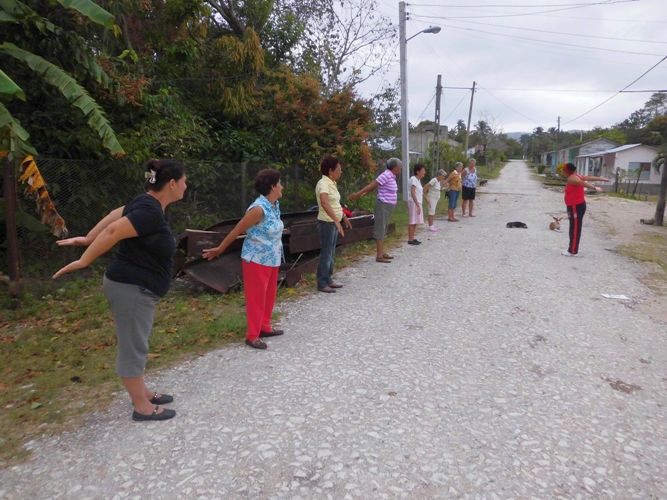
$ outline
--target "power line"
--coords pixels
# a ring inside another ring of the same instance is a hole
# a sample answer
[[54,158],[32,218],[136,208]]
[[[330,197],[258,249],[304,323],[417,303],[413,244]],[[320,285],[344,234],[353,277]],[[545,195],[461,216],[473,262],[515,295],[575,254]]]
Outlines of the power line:
[[424,118],[424,114],[431,104],[435,98],[436,97],[435,92],[431,99],[422,111],[418,116],[418,119]]
[[[442,17],[442,19],[473,19],[488,18],[511,17],[515,17],[535,15],[551,13],[583,8],[590,6],[595,4],[587,4],[578,6],[568,7],[550,10],[523,13],[509,14],[482,15],[472,16],[460,16]],[[605,2],[604,5],[610,5],[614,3],[624,3],[637,0],[617,0],[613,2]]]
[[608,0],[606,1],[592,2],[588,3],[546,4],[531,5],[507,4],[480,4],[474,5],[438,4],[416,4],[410,3],[409,6],[426,7],[451,8],[486,8],[490,7],[495,8],[534,8],[557,7],[582,7],[600,5],[607,5],[617,3],[635,2],[640,0]]
[[[619,49],[612,49],[560,42],[555,42],[546,40],[542,40],[514,35],[493,32],[471,28],[456,26],[449,24],[442,27],[444,28],[455,29],[463,31],[467,31],[480,33],[517,39],[534,42],[552,45],[565,46],[590,50],[595,50],[616,53],[620,53],[636,55],[660,56],[663,54],[641,52],[631,51],[627,51]],[[422,17],[429,17],[440,18],[436,16],[419,16]]]
[[[539,92],[555,92],[578,93],[606,93],[615,92],[617,91],[612,89],[606,90],[584,89],[555,89],[549,88],[545,89],[537,88],[503,88],[485,87],[486,90],[502,91]],[[641,90],[627,90],[622,92],[629,93],[654,93],[667,92],[667,90],[661,89],[645,89]],[[470,87],[455,87],[443,86],[443,88],[448,89],[470,90]]]
[[539,125],[539,122],[528,116],[522,113],[510,106],[492,93],[487,88],[479,86],[480,89],[485,91],[495,99],[509,109],[515,113],[527,119],[537,125]]
[[[461,98],[457,104],[453,109],[442,121],[445,122],[449,119],[458,108],[463,101],[468,95],[469,92],[466,92]],[[467,90],[469,91],[472,89],[468,88]],[[443,88],[447,88],[449,87],[445,87]]]
[[667,56],[664,56],[663,58],[637,78],[620,90],[599,104],[582,114],[562,124],[565,125],[571,123],[579,119],[597,109],[611,100],[617,96],[642,78],[659,65],[664,61],[667,60]]
[[667,89],[662,89],[654,90],[656,89],[652,90],[621,90],[620,93],[667,93]]
[[[541,33],[545,33],[571,36],[596,39],[617,41],[645,43],[652,44],[667,44],[667,41],[656,41],[636,39],[619,38],[594,35],[590,35],[575,33],[562,32],[552,31],[522,27],[502,25],[475,21],[474,24],[478,25],[501,28],[525,31],[529,31]],[[459,22],[468,23],[473,23],[473,21],[466,21],[462,20]],[[415,17],[421,17],[420,15]]]

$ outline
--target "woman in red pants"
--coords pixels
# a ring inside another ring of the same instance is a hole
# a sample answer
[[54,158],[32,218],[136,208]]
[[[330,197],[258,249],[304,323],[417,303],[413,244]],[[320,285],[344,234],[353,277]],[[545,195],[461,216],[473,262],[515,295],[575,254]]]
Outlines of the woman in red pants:
[[584,188],[593,189],[597,191],[601,191],[600,187],[590,184],[590,181],[599,181],[608,182],[607,178],[592,176],[581,176],[576,173],[576,166],[572,163],[566,163],[563,170],[563,174],[567,179],[565,189],[565,200],[569,221],[569,244],[568,249],[562,252],[562,255],[570,257],[577,255],[581,236],[583,219],[586,210],[585,193]]
[[222,254],[237,237],[244,233],[246,234],[241,253],[245,301],[247,319],[246,344],[257,349],[267,349],[267,345],[261,338],[282,335],[284,331],[271,328],[271,319],[277,291],[278,272],[282,256],[282,242],[283,224],[281,220],[278,200],[282,195],[283,187],[280,182],[280,173],[272,168],[259,171],[255,179],[255,188],[260,195],[248,208],[245,215],[217,247],[203,250],[203,258],[211,260]]

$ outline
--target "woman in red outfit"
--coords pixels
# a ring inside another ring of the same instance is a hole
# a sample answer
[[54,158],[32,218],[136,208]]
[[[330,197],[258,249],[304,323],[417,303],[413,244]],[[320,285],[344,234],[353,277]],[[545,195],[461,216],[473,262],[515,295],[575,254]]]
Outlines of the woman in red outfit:
[[581,236],[583,218],[586,211],[585,192],[585,188],[593,189],[597,191],[601,191],[600,187],[590,184],[591,181],[597,181],[608,182],[607,178],[592,176],[581,176],[576,173],[576,166],[572,163],[565,163],[562,175],[567,178],[564,197],[569,220],[569,244],[568,249],[562,252],[562,255],[570,257],[577,255]]

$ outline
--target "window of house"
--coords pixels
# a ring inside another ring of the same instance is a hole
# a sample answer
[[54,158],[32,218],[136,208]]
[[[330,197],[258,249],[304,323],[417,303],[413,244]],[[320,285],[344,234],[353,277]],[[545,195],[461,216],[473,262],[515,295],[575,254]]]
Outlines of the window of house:
[[628,167],[628,177],[636,179],[638,174],[638,170],[641,170],[639,177],[640,180],[650,180],[650,174],[651,162],[629,162]]

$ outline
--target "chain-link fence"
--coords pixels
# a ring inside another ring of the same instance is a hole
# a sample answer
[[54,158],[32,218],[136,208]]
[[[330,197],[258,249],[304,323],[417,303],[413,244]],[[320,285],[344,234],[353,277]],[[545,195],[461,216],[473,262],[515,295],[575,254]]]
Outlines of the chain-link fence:
[[[257,195],[254,189],[254,177],[262,168],[271,167],[279,170],[284,188],[281,209],[283,213],[308,210],[316,205],[314,186],[320,177],[319,166],[277,166],[268,162],[227,163],[197,160],[185,161],[188,188],[183,200],[170,206],[167,216],[174,233],[178,234],[187,228],[203,229],[221,220],[241,217]],[[56,208],[64,219],[70,235],[84,235],[109,211],[126,203],[144,190],[144,170],[142,166],[125,161],[95,160],[78,160],[38,158],[37,163]],[[25,223],[31,218],[38,218],[34,201],[23,196],[23,186],[19,185],[19,245],[24,274],[38,278],[49,276],[63,259],[63,251],[55,245],[55,237],[49,234],[47,226]],[[353,178],[344,175],[338,185],[344,200],[371,179],[372,175],[365,178]],[[0,271],[7,273],[5,231],[0,218]],[[369,206],[372,200],[368,198],[361,203]]]

